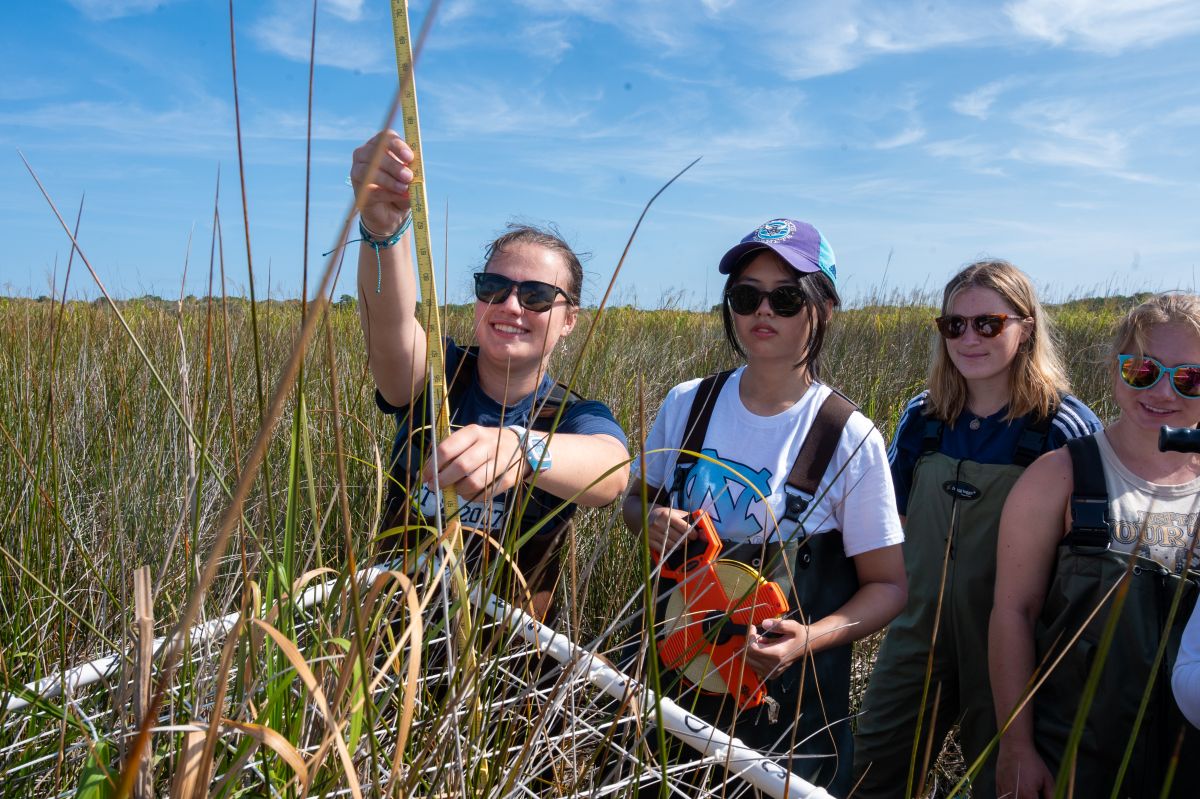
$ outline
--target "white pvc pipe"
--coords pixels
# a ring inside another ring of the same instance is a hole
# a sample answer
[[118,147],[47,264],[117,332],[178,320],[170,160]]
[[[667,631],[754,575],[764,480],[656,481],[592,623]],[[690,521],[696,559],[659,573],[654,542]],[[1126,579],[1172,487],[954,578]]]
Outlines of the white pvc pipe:
[[656,695],[652,690],[616,669],[590,651],[578,646],[567,637],[542,624],[528,614],[491,595],[485,596],[477,592],[477,599],[488,614],[506,623],[528,643],[538,646],[562,664],[578,663],[584,671],[582,675],[595,687],[621,702],[634,694],[645,698],[648,718],[653,718],[654,703],[660,707],[665,731],[704,754],[724,764],[730,774],[745,780],[776,799],[834,799],[823,788],[813,785],[787,770],[774,761],[684,709],[668,697]]
[[[490,616],[505,623],[528,643],[538,646],[564,665],[578,663],[582,676],[598,689],[621,702],[634,693],[644,698],[648,716],[652,720],[654,703],[660,706],[665,731],[702,753],[722,763],[731,774],[743,779],[776,799],[834,799],[823,788],[813,785],[787,770],[774,761],[684,709],[668,697],[656,695],[653,691],[521,610],[491,595],[475,591],[475,599]],[[108,679],[118,672],[123,655],[110,655],[25,685],[26,691],[43,699],[58,696],[65,687],[72,691]],[[190,638],[218,638],[233,628],[241,614],[235,612],[194,627]],[[325,600],[338,580],[332,580],[305,590],[295,603],[300,608],[306,608]],[[356,577],[366,584],[387,569],[375,566],[359,571]],[[8,712],[26,708],[31,701],[21,697],[11,697],[7,705]],[[166,635],[152,642],[156,654],[167,640]]]
[[[96,683],[106,681],[119,672],[124,655],[113,654],[96,659],[67,671],[49,676],[25,685],[25,692],[39,699],[53,698],[63,693],[64,688],[71,692]],[[242,613],[234,612],[192,628],[189,638],[193,640],[217,640],[233,628]],[[325,600],[337,580],[333,580],[308,588],[296,599],[296,606],[303,609]],[[11,696],[6,706],[8,712],[24,709],[34,701],[23,697]],[[373,567],[359,571],[357,577],[368,582],[384,570],[379,567]],[[168,635],[154,639],[152,649],[156,655],[167,641]]]

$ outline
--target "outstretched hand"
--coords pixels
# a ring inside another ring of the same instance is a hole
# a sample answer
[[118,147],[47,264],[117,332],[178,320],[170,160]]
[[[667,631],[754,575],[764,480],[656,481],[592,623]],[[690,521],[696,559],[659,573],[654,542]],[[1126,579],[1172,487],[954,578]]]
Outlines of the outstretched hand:
[[[377,134],[354,151],[350,175],[356,193],[361,199],[360,217],[369,231],[381,236],[388,236],[398,230],[410,209],[409,185],[413,179],[413,172],[409,166],[415,157],[412,150],[394,130],[386,130]],[[368,180],[369,165],[376,149],[382,143],[382,156],[377,168]]]
[[526,465],[518,434],[511,429],[468,425],[453,432],[439,443],[434,453],[427,461],[422,472],[422,480],[429,485],[435,485],[442,489],[452,488],[463,498],[474,501],[483,501],[511,489],[519,479]]

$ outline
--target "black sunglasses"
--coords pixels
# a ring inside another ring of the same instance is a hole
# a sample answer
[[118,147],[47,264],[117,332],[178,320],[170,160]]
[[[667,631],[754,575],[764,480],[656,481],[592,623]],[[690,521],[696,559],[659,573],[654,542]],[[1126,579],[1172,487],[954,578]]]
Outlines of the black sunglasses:
[[1031,321],[1031,317],[1023,317],[1006,314],[984,314],[971,317],[959,315],[948,315],[939,317],[934,320],[941,335],[947,339],[956,339],[965,334],[968,324],[973,328],[978,335],[984,338],[994,338],[1001,333],[1005,324],[1010,321],[1017,322]]
[[800,287],[793,285],[780,286],[768,291],[761,290],[749,284],[736,284],[725,291],[725,298],[732,312],[743,316],[755,313],[762,301],[763,297],[767,298],[768,304],[774,313],[782,317],[790,317],[796,315],[804,307],[805,301],[804,294]]
[[560,287],[547,283],[533,280],[515,281],[501,274],[477,271],[474,275],[476,299],[489,305],[504,302],[515,288],[518,302],[524,309],[535,312],[545,312],[550,310],[554,304],[557,295],[561,294],[569,303],[573,304],[572,298]]

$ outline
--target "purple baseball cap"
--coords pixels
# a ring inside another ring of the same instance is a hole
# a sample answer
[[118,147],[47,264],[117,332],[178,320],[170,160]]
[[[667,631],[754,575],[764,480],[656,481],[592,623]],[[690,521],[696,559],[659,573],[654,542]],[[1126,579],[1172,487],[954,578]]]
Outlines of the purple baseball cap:
[[771,249],[793,268],[802,273],[821,272],[836,284],[836,267],[834,253],[824,236],[813,226],[805,222],[783,218],[777,218],[764,223],[746,236],[722,257],[719,267],[720,274],[730,274],[749,253],[763,249]]

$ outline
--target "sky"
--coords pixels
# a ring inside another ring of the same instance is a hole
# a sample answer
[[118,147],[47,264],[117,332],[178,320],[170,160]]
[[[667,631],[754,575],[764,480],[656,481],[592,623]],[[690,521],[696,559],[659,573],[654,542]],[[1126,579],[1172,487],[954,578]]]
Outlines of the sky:
[[[448,276],[442,297],[464,302],[486,243],[512,221],[555,224],[576,249],[590,253],[584,303],[599,302],[642,207],[666,180],[698,156],[701,160],[652,206],[615,284],[614,303],[707,308],[720,294],[720,254],[765,220],[787,216],[816,224],[836,251],[841,294],[849,303],[936,290],[960,267],[982,257],[1005,257],[1027,270],[1047,298],[1195,287],[1200,252],[1200,4],[1192,0],[1015,0],[979,3],[894,0],[446,0],[439,5],[416,76],[437,272]],[[49,0],[0,5],[0,293],[23,296],[62,294],[70,243],[18,155],[25,156],[65,218],[73,222],[82,201],[79,246],[114,296],[207,294],[215,202],[219,208],[228,291],[245,295],[249,287],[235,120],[228,3],[196,0]],[[235,1],[233,15],[251,259],[258,297],[298,298],[304,286],[306,142],[311,5],[290,0]],[[318,0],[308,260],[311,287],[353,201],[345,181],[353,149],[383,125],[397,82],[389,4],[380,0]],[[66,291],[72,297],[96,297],[97,287],[76,260]],[[342,271],[333,296],[354,292],[352,259]],[[427,0],[413,1],[414,27],[430,12]]]

